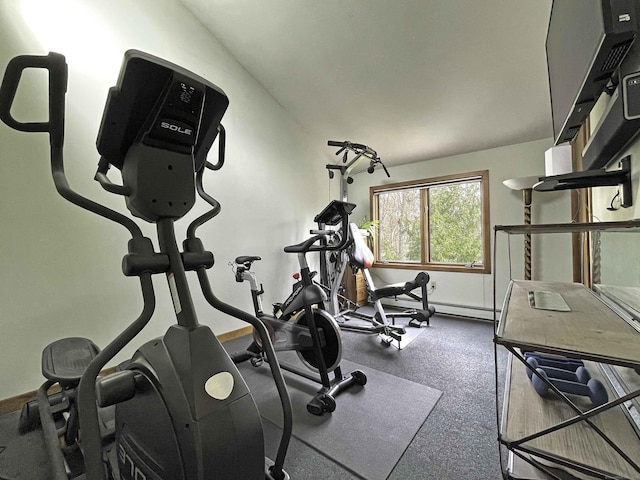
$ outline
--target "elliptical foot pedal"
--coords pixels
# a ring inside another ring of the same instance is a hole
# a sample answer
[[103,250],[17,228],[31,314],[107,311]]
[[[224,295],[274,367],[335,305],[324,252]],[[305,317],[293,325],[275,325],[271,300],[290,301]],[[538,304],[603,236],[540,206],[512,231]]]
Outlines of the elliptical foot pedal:
[[73,388],[78,385],[83,374],[90,363],[98,354],[100,350],[91,340],[80,337],[71,337],[58,340],[48,345],[42,352],[42,370],[43,376],[49,380],[59,383],[62,388]]

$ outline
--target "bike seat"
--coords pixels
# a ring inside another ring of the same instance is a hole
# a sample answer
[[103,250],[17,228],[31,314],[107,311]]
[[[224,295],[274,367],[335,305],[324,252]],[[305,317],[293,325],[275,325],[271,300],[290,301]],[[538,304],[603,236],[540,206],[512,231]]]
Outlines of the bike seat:
[[81,377],[89,364],[98,354],[100,350],[92,341],[81,337],[71,337],[58,340],[45,347],[42,353],[42,375],[49,380],[59,383],[63,389],[74,388],[79,384]]
[[243,264],[247,263],[251,264],[255,261],[261,260],[261,257],[257,256],[240,256],[235,259],[235,263],[238,264]]

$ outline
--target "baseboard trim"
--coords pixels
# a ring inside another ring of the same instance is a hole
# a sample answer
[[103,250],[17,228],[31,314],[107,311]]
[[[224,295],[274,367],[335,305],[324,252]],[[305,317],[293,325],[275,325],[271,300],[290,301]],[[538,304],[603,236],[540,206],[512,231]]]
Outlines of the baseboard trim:
[[247,335],[252,334],[253,327],[249,325],[245,327],[225,333],[216,336],[218,340],[222,343]]
[[24,404],[36,398],[36,391],[32,391],[0,401],[0,415],[4,415],[21,409]]
[[[0,401],[0,415],[8,414],[21,409],[24,404],[35,399],[37,395],[37,390],[29,392],[5,399]],[[221,334],[216,336],[221,343],[224,343],[231,340],[250,334],[253,327],[249,326]],[[116,368],[107,368],[100,373],[107,374],[114,372]],[[56,386],[51,389],[52,394],[56,391]]]

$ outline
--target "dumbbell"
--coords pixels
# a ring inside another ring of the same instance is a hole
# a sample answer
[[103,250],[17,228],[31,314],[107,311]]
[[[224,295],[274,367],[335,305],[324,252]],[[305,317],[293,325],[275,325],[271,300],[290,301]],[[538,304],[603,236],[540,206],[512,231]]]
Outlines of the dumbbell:
[[586,368],[582,366],[577,367],[575,371],[543,365],[540,360],[532,356],[527,358],[527,363],[531,368],[526,369],[527,375],[531,381],[533,374],[533,370],[540,368],[545,371],[545,372],[549,378],[553,378],[586,384],[592,378]]
[[550,356],[535,352],[525,352],[524,355],[525,359],[531,358],[535,358],[540,366],[557,368],[570,371],[575,371],[579,367],[584,367],[584,363],[578,359]]
[[[590,379],[586,384],[559,379],[549,378],[542,368],[537,368],[536,372],[546,379],[560,391],[566,393],[589,397],[592,403],[596,407],[607,403],[608,399],[608,395],[606,389],[602,383],[596,379]],[[532,383],[534,388],[539,395],[544,397],[548,396],[549,390],[549,386],[540,378],[536,375],[532,375]]]

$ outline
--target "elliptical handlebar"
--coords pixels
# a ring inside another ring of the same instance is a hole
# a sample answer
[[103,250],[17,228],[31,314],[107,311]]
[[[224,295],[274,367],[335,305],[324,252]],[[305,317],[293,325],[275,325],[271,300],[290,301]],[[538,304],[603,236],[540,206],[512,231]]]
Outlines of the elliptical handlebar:
[[[143,236],[139,226],[131,219],[111,209],[89,199],[77,193],[69,186],[64,169],[63,151],[64,141],[65,107],[65,97],[67,89],[68,69],[64,55],[51,52],[46,56],[38,56],[26,55],[13,58],[7,66],[0,88],[0,119],[9,126],[17,130],[25,132],[45,132],[49,134],[51,165],[52,175],[56,189],[63,198],[80,207],[120,224],[126,228],[134,238]],[[48,70],[49,74],[49,120],[45,122],[19,122],[10,113],[23,72],[27,68],[43,68]]]
[[[50,141],[56,145],[62,145],[64,138],[65,98],[67,88],[68,70],[64,55],[51,52],[45,56],[24,55],[13,58],[7,65],[0,90],[0,119],[9,126],[17,130],[27,132],[46,132],[50,134]],[[49,78],[49,120],[45,122],[20,122],[11,115],[11,109],[23,71],[28,68],[43,68],[48,70]]]
[[218,153],[218,160],[214,165],[208,161],[203,162],[205,167],[211,170],[216,171],[222,168],[224,164],[225,160],[226,136],[226,131],[221,123],[217,126],[219,146]]
[[221,212],[221,204],[214,198],[205,191],[202,180],[205,169],[205,167],[196,173],[196,189],[200,197],[208,203],[212,208],[192,221],[187,229],[187,239],[194,239],[197,237],[196,230],[202,225],[216,216]]
[[[51,171],[56,189],[63,198],[80,207],[120,224],[128,229],[133,238],[130,247],[134,245],[152,248],[150,241],[146,243],[140,228],[133,220],[105,206],[91,200],[75,192],[69,185],[65,174],[63,157],[65,113],[65,97],[67,89],[68,69],[64,55],[52,52],[45,56],[19,56],[12,59],[7,66],[0,89],[0,119],[9,126],[17,130],[27,132],[45,132],[49,134],[51,165]],[[84,373],[78,388],[79,409],[83,412],[80,422],[86,437],[84,441],[85,468],[89,478],[104,478],[101,450],[100,430],[96,404],[95,380],[101,370],[111,358],[135,337],[149,321],[155,309],[155,297],[150,273],[146,272],[139,275],[143,299],[143,308],[138,318],[96,356]],[[49,73],[49,122],[19,122],[13,118],[10,112],[23,72],[27,68],[46,68]],[[60,458],[52,459],[56,462],[64,461]]]

